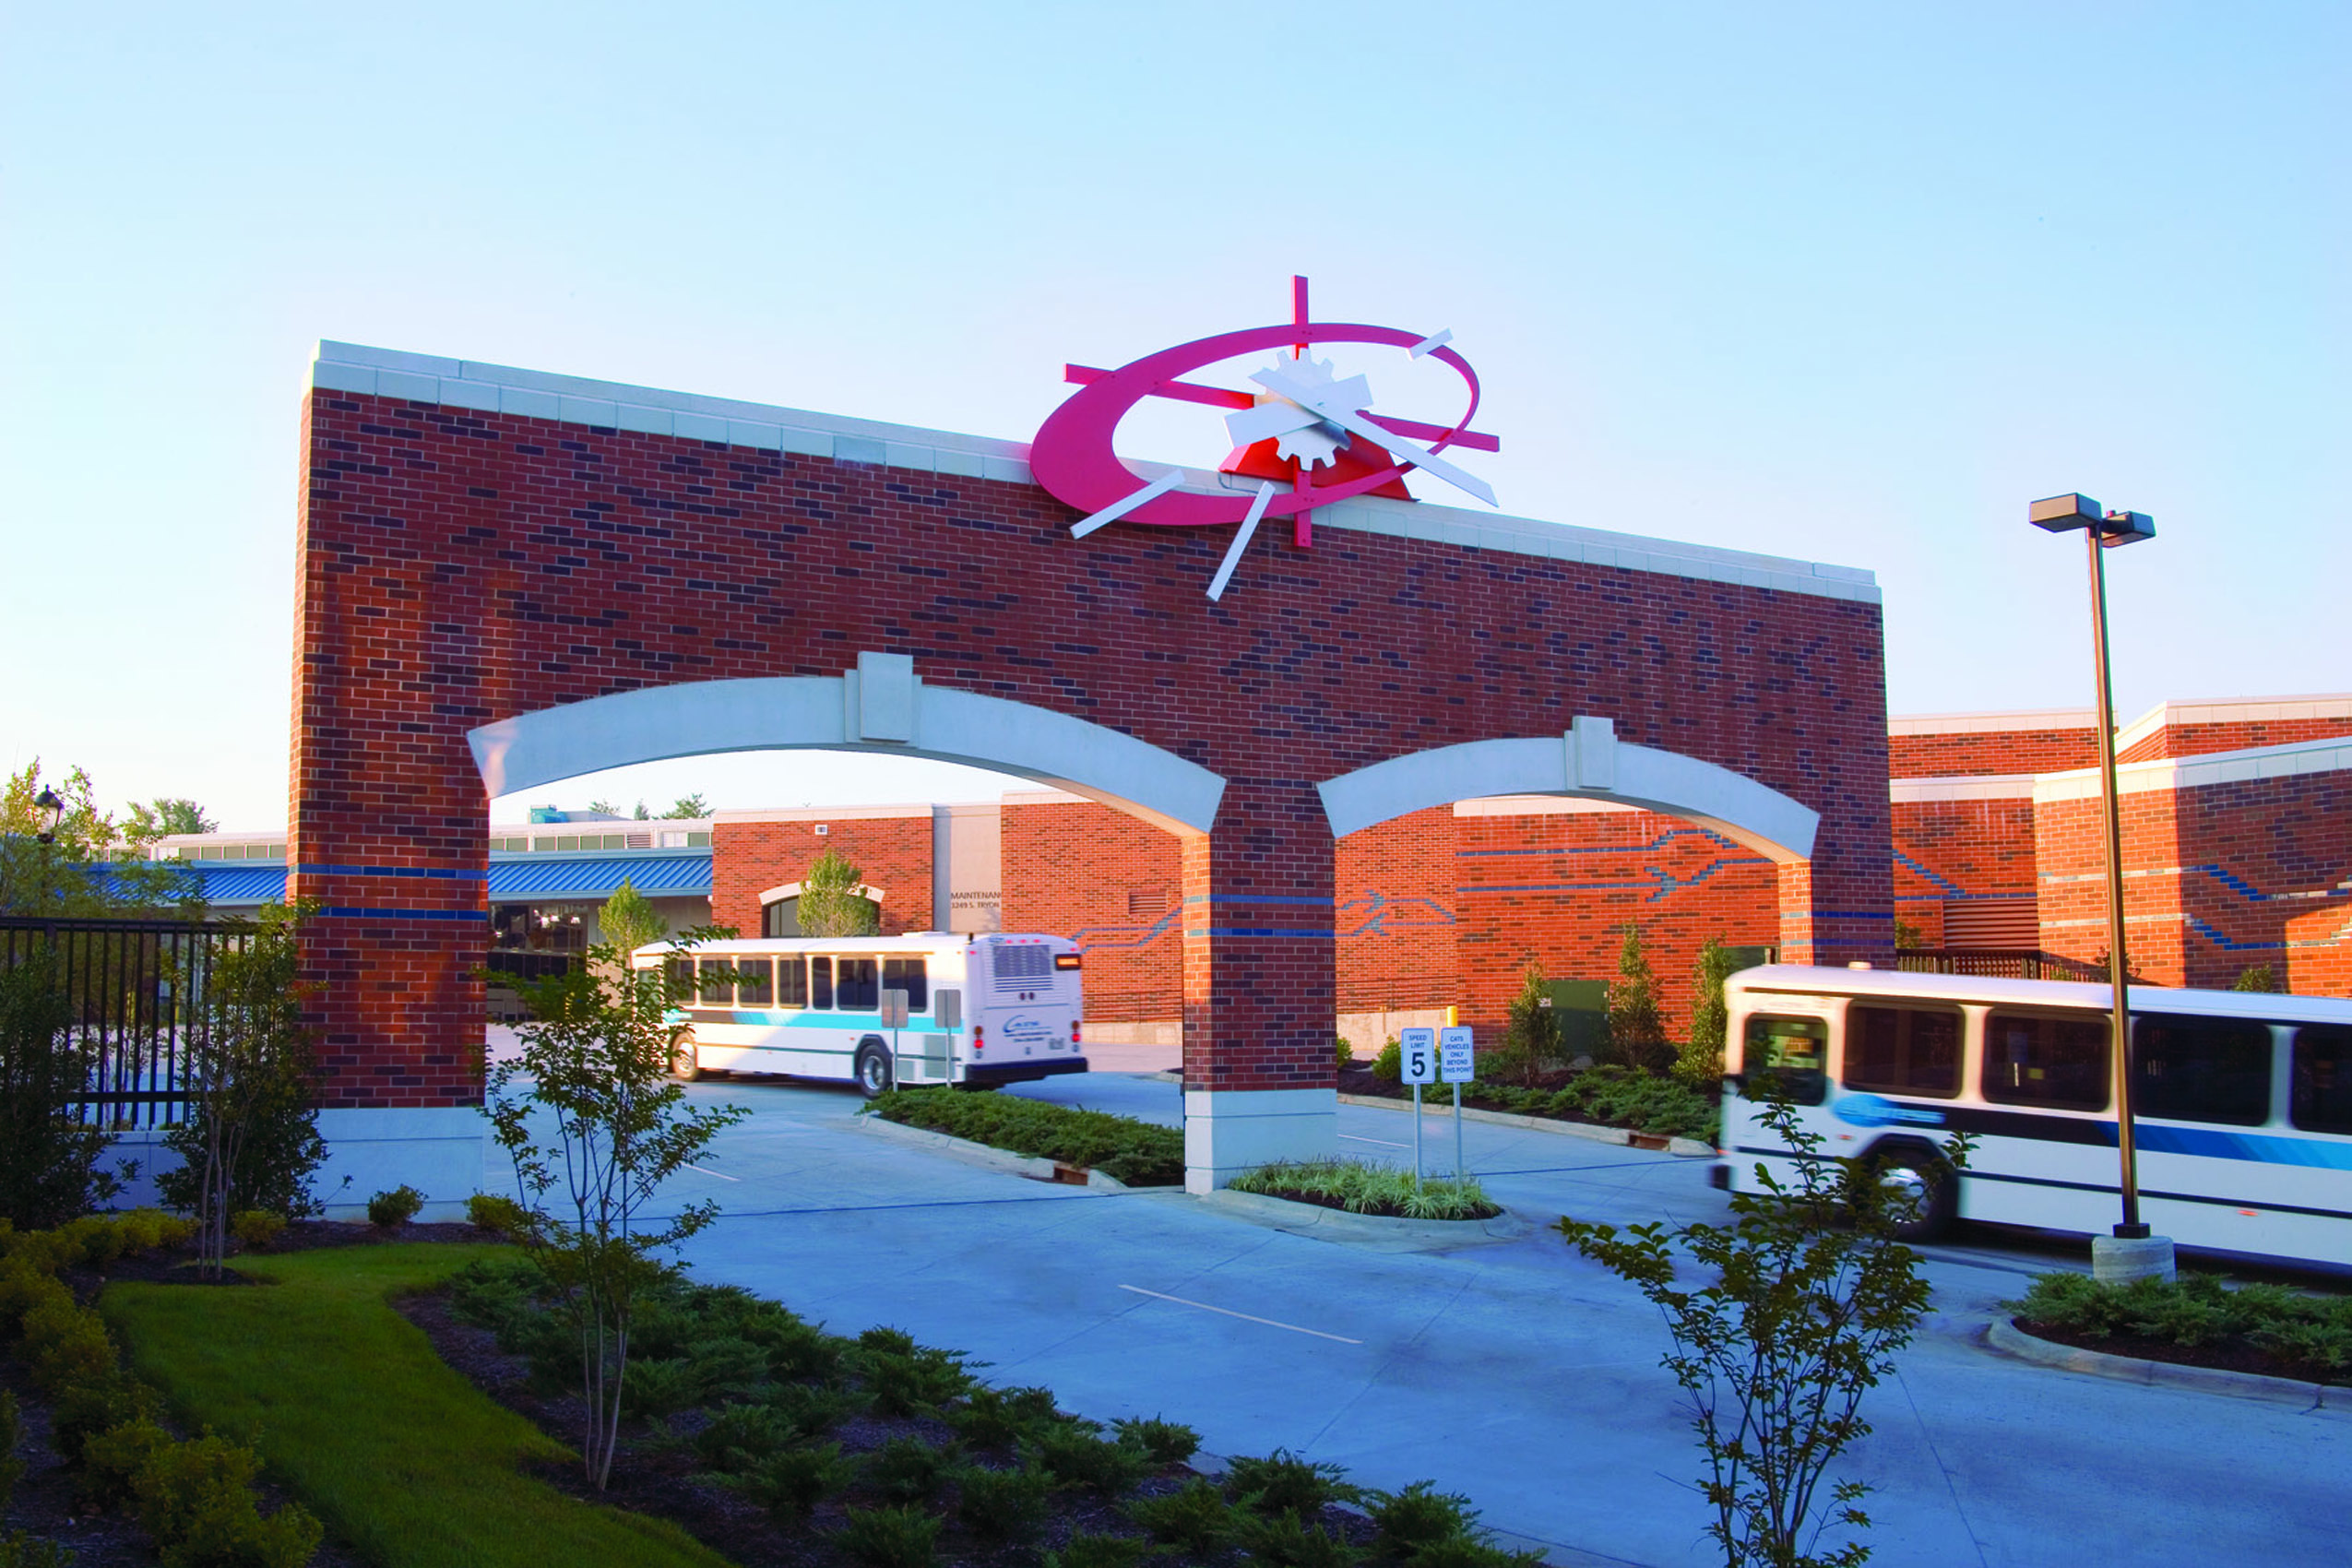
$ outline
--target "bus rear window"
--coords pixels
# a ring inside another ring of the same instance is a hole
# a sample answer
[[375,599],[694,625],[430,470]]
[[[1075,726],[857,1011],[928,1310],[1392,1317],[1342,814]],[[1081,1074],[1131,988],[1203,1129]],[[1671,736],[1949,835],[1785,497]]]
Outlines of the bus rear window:
[[2082,1111],[2104,1111],[2109,1102],[2109,1026],[2106,1019],[1995,1013],[1987,1017],[1982,1089],[1985,1099],[1993,1102]]
[[851,1011],[872,1011],[879,1006],[878,965],[874,958],[844,956],[836,959],[835,1001],[839,1009]]
[[2291,1120],[2296,1127],[2308,1131],[2334,1134],[2352,1134],[2352,1028],[2306,1025],[2299,1028],[2293,1047],[2290,1102]]
[[2269,1119],[2272,1040],[2267,1026],[2236,1020],[2149,1015],[2132,1019],[2134,1045],[2132,1061],[2133,1114],[2165,1119],[2245,1125],[2257,1125]]
[[1847,1087],[1865,1090],[1948,1098],[1959,1092],[1961,1019],[1956,1011],[1855,1005],[1848,1012],[1842,1080]]
[[1820,1105],[1825,1097],[1826,1023],[1815,1018],[1751,1016],[1744,1033],[1745,1097],[1756,1100],[1780,1097],[1797,1104]]
[[884,960],[882,986],[885,991],[897,990],[906,992],[909,1012],[928,1011],[927,962],[922,956],[909,957],[890,957]]

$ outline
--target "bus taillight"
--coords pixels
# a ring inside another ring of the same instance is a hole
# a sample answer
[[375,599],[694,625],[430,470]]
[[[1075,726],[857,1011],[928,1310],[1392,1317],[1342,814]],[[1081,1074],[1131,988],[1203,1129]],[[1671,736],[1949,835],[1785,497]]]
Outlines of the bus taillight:
[[1081,1028],[1079,1020],[1074,1018],[1071,1026],[1070,1041],[1074,1047],[1082,1043]]
[[971,1048],[973,1054],[980,1055],[984,1050],[983,1028],[976,1022],[972,1027]]

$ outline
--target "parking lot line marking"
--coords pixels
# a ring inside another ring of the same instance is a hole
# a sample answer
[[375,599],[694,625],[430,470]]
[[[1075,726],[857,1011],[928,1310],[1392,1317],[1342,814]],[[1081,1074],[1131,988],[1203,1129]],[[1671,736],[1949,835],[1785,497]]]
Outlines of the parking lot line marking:
[[1403,1148],[1410,1146],[1405,1144],[1344,1134],[1337,1135],[1343,1139],[1366,1143],[1392,1148]]
[[709,1170],[695,1164],[688,1163],[683,1168],[731,1182],[741,1182],[743,1179]]
[[1118,1288],[1136,1294],[1302,1334],[1351,1345],[1361,1345],[1363,1341],[1218,1307],[1133,1286],[1123,1284]]

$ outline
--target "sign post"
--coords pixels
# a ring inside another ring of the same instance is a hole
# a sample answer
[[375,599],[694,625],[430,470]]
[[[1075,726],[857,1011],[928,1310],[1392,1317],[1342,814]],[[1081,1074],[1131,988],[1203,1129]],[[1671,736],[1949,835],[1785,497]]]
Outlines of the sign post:
[[1455,1150],[1455,1178],[1457,1182],[1466,1179],[1462,1118],[1462,1085],[1474,1078],[1474,1054],[1471,1028],[1466,1026],[1452,1026],[1440,1030],[1439,1039],[1442,1079],[1452,1086]]
[[1422,1164],[1421,1129],[1422,1114],[1422,1086],[1438,1080],[1437,1030],[1428,1028],[1408,1028],[1399,1031],[1401,1078],[1413,1086],[1414,1157],[1416,1191],[1420,1191]]

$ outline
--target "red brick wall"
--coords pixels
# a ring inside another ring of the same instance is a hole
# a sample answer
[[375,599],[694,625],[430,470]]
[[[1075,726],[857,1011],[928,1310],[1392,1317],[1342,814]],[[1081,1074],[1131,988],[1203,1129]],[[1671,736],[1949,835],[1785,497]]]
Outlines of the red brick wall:
[[928,811],[919,816],[826,819],[827,834],[820,837],[807,821],[759,822],[719,821],[713,825],[713,921],[736,927],[745,935],[759,934],[762,916],[759,896],[765,889],[803,881],[812,863],[829,849],[856,865],[865,884],[884,891],[878,909],[882,933],[890,934],[943,928],[932,909],[933,823]]
[[1640,812],[1460,818],[1456,937],[1464,1018],[1485,1038],[1498,1038],[1526,960],[1532,956],[1554,980],[1606,980],[1615,977],[1625,924],[1638,923],[1673,1035],[1688,1027],[1692,969],[1701,944],[1711,936],[1738,946],[1780,942],[1776,867],[1749,849],[1678,819]]
[[[2247,968],[2266,963],[2297,991],[2349,995],[2342,933],[2352,911],[2352,770],[2124,794],[2121,802],[2128,952],[2133,972],[2156,984],[2227,988]],[[2089,959],[2105,953],[2107,945],[2106,883],[2100,802],[2095,799],[2044,802],[2035,812],[2042,945],[2050,950]]]
[[1092,802],[1060,803],[1006,802],[1002,813],[1003,926],[1005,930],[1045,932],[1072,937],[1084,952],[1085,1008],[1088,1019],[1120,1023],[1182,1016],[1181,855],[1176,836]]
[[2037,894],[2034,804],[2029,797],[2017,799],[1922,802],[1897,801],[1894,805],[1895,890],[1898,916],[1919,929],[1921,946],[1943,945],[1943,901],[1976,897],[2031,897]]
[[2098,758],[2096,725],[2086,723],[2080,728],[1947,732],[1932,734],[1900,734],[1889,736],[1890,776],[1897,778],[2037,773],[2097,766]]
[[1455,947],[1455,888],[1458,873],[1456,821],[1450,806],[1420,812],[1350,835],[1338,842],[1336,851],[1337,1010],[1341,1014],[1441,1007],[1459,1001]]
[[[2162,726],[2119,754],[2119,763],[2167,757],[2180,757],[2352,735],[2352,717],[2340,718],[2255,720],[2197,724],[2170,724]],[[2096,766],[2096,758],[2082,766]]]
[[481,1034],[480,956],[486,937],[484,797],[466,735],[491,721],[621,691],[732,677],[837,675],[865,649],[909,654],[926,683],[992,694],[1117,728],[1206,766],[1229,780],[1214,834],[1184,841],[1182,877],[1187,1074],[1221,1089],[1329,1085],[1336,1001],[1333,850],[1315,783],[1406,752],[1482,738],[1557,735],[1580,713],[1613,718],[1620,738],[1733,767],[1823,814],[1813,862],[1779,878],[1789,956],[1883,957],[1892,947],[1882,616],[1874,604],[1326,528],[1308,552],[1265,538],[1240,587],[1214,606],[1203,595],[1228,541],[1211,531],[1115,526],[1076,542],[1068,510],[1034,487],[336,392],[308,397],[294,671],[290,892],[326,906],[305,945],[335,1104],[463,1104],[479,1097],[467,1061]]

